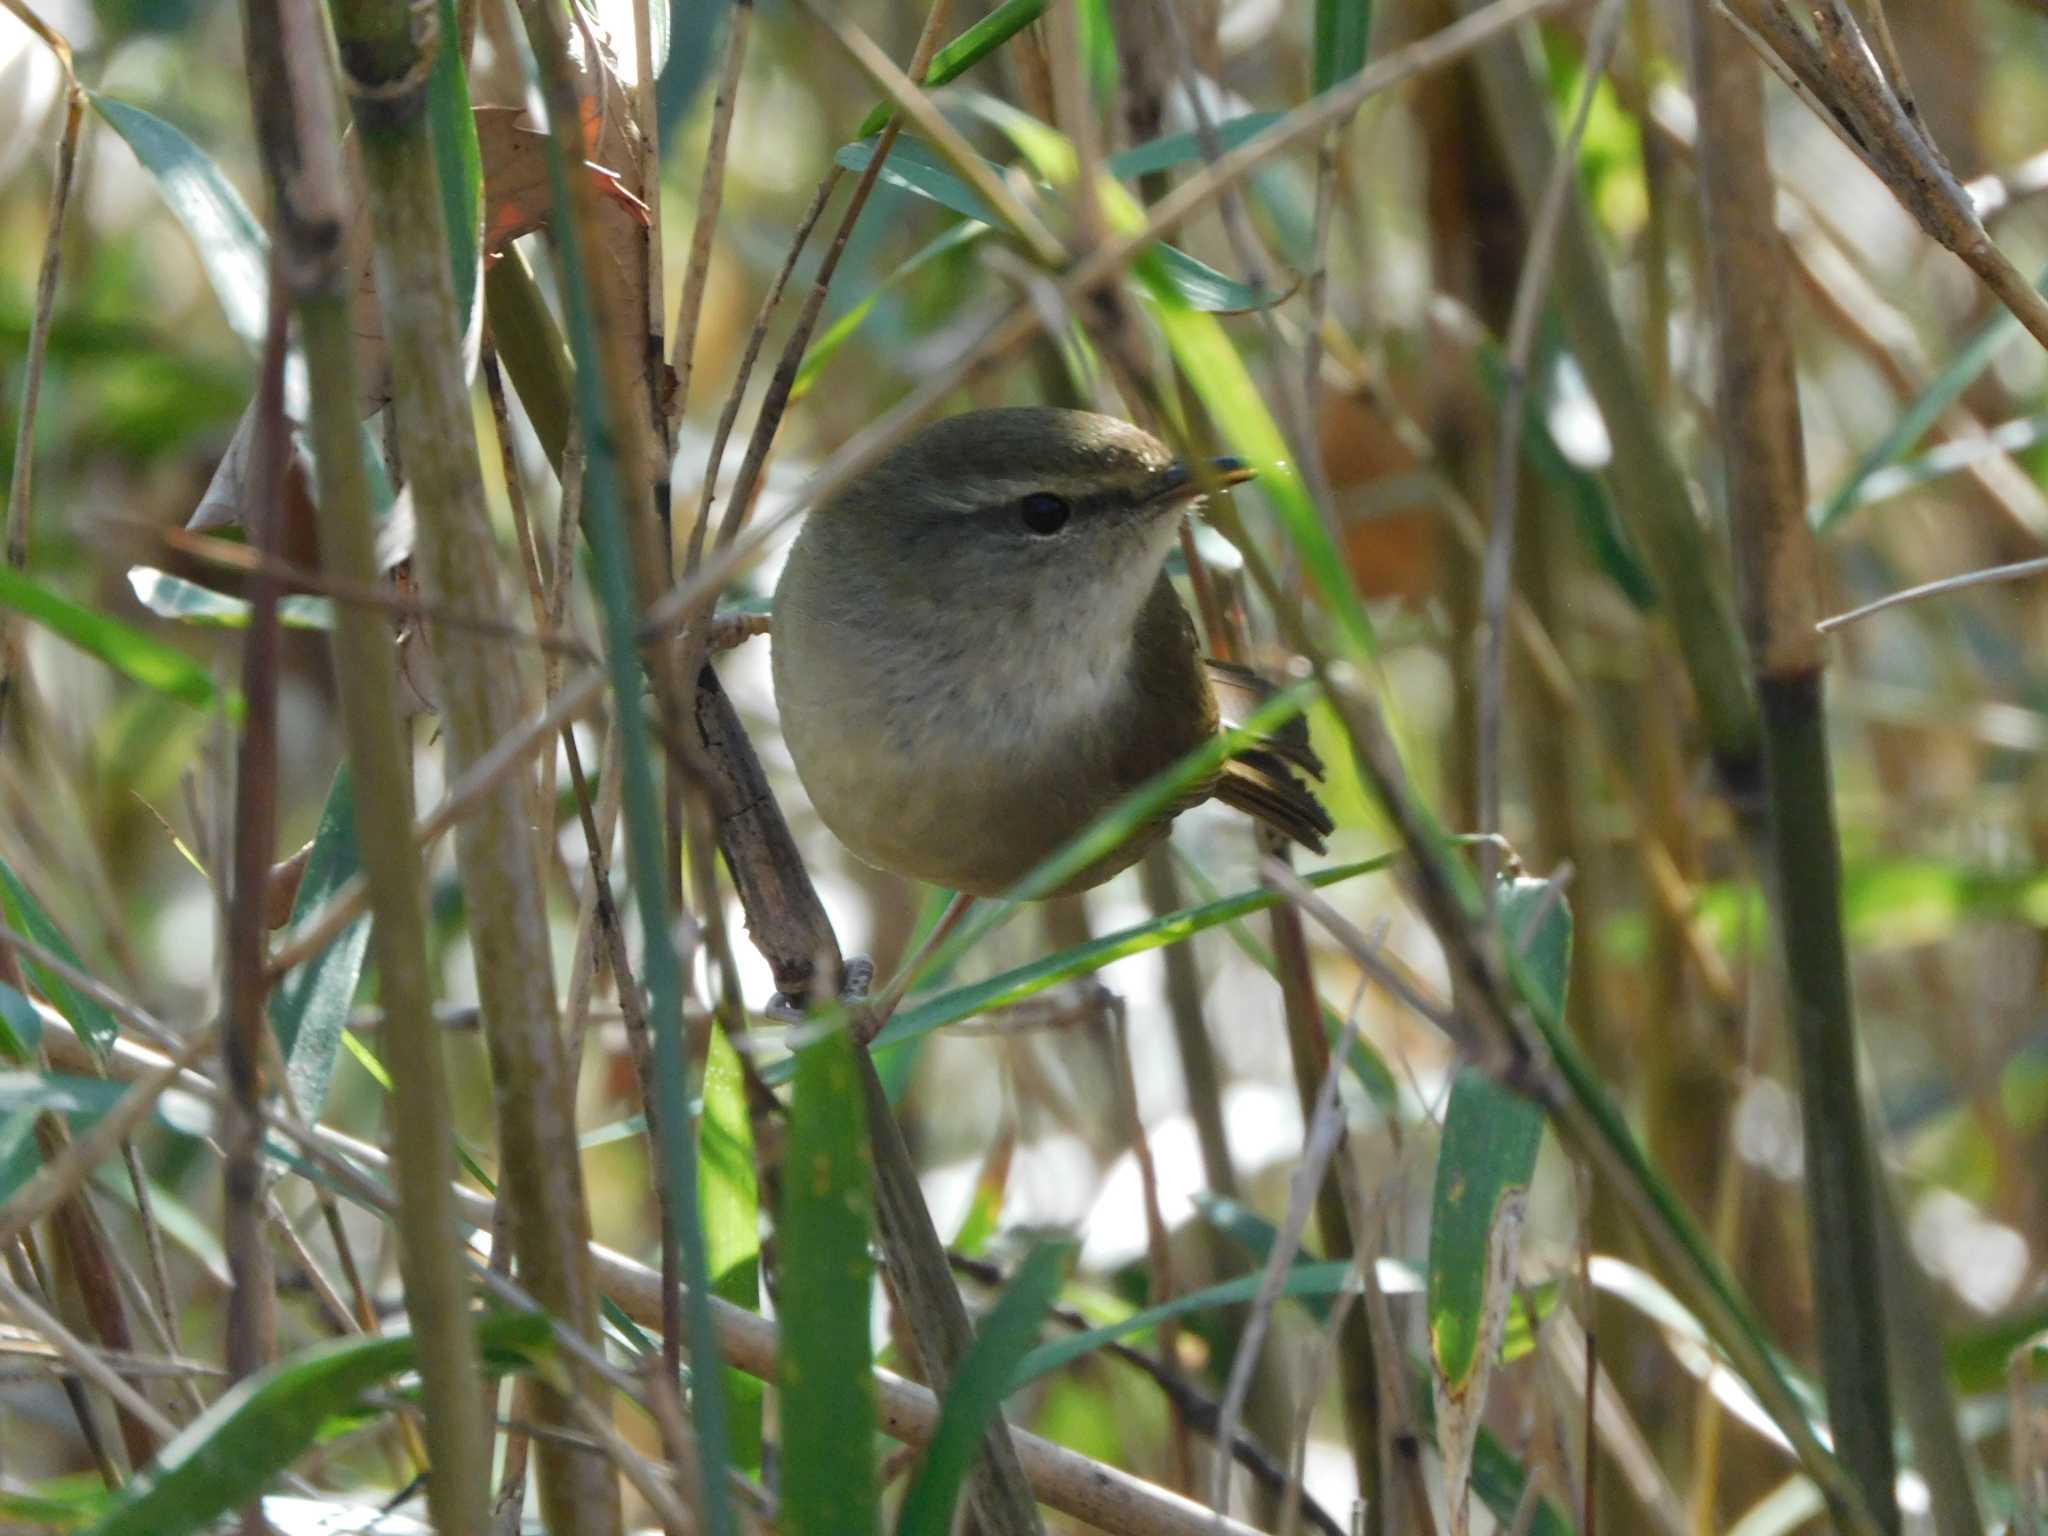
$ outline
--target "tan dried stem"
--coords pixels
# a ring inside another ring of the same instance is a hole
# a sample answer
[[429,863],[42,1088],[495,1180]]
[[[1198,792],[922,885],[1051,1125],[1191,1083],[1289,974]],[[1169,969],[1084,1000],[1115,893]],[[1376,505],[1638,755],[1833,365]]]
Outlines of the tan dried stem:
[[1746,35],[1799,82],[1800,94],[1840,128],[1864,161],[1928,235],[1963,261],[2036,339],[2048,347],[2048,303],[1989,236],[1970,198],[1918,121],[1884,77],[1861,30],[1843,0],[1817,0],[1812,8],[1817,37],[1809,38],[1786,13],[1782,0],[1723,0],[1731,14],[1745,25]]

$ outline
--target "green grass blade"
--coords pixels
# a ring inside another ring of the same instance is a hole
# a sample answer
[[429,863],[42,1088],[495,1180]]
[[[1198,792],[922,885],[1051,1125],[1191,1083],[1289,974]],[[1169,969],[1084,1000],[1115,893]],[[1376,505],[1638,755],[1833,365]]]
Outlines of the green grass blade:
[[[119,1025],[112,1013],[55,973],[24,955],[21,959],[29,981],[96,1052],[108,1050],[119,1035]],[[79,970],[86,970],[68,939],[5,859],[0,857],[0,914],[9,926]],[[13,1022],[28,1028],[28,1016]]]
[[[1274,891],[1257,888],[1149,920],[929,998],[899,1012],[872,1043],[877,1055],[903,1046],[931,1032],[1030,997],[1060,983],[1093,972],[1118,959],[1181,942],[1202,931],[1271,908],[1282,898]],[[1380,857],[1316,872],[1304,877],[1312,886],[1325,887],[1392,868],[1393,856]],[[794,1071],[791,1062],[768,1063],[761,1075],[772,1086],[789,1080]]]
[[[361,974],[372,923],[367,914],[358,918],[317,955],[285,977],[272,994],[268,1011],[285,1063],[286,1083],[299,1112],[310,1123],[320,1118]],[[319,911],[361,869],[354,830],[354,795],[346,762],[336,771],[294,903],[291,920],[293,928]],[[420,1021],[399,1020],[393,1027],[415,1027]]]
[[[1162,137],[1106,157],[1105,168],[1121,180],[1130,180],[1206,159],[1201,136],[1194,132],[1185,132]],[[1220,151],[1227,153],[1269,128],[1284,115],[1274,111],[1241,115],[1215,124],[1215,138]]]
[[[760,1311],[760,1208],[753,1136],[741,1061],[722,1028],[712,1027],[703,1075],[703,1108],[699,1123],[699,1170],[707,1262],[714,1294],[749,1311]],[[735,1467],[751,1475],[760,1475],[763,1447],[763,1386],[757,1379],[730,1368],[726,1372],[727,1396],[731,1411],[731,1453]]]
[[[417,1351],[412,1338],[364,1336],[313,1346],[234,1386],[162,1450],[155,1463],[132,1480],[93,1530],[95,1536],[177,1536],[196,1531],[254,1497],[308,1445],[330,1417],[352,1410],[367,1389],[414,1366]],[[542,1315],[512,1312],[487,1317],[478,1322],[479,1341],[487,1364],[500,1370],[524,1368],[551,1350],[552,1324]]]
[[808,348],[792,387],[790,399],[793,404],[807,393],[830,360],[861,328],[884,294],[937,260],[991,233],[988,225],[971,220],[948,229],[891,270],[874,289],[834,323]]
[[[965,985],[903,1011],[878,1035],[873,1048],[879,1051],[999,1007],[1010,1005],[1065,981],[1096,971],[1118,959],[1181,942],[1204,930],[1271,908],[1282,898],[1274,891],[1259,888],[1166,915],[1083,943],[976,983]],[[1313,873],[1305,878],[1319,889],[1392,868],[1393,856],[1380,857]]]
[[[934,54],[924,84],[928,90],[946,84],[982,60],[1043,13],[1046,0],[1008,0]],[[873,108],[858,128],[855,137],[863,140],[883,130],[892,114],[893,106],[884,102]]]
[[1372,0],[1316,0],[1312,75],[1313,89],[1318,95],[1357,74],[1364,66],[1368,50],[1373,12]]
[[[1470,1496],[1477,1439],[1492,1369],[1510,1315],[1522,1227],[1547,1116],[1542,1105],[1511,1090],[1483,1067],[1469,1063],[1459,1068],[1447,1108],[1433,1192],[1428,1267],[1429,1359],[1440,1449],[1453,1502],[1462,1511]],[[1499,912],[1504,942],[1524,956],[1526,971],[1559,1015],[1564,1011],[1572,927],[1571,912],[1559,893],[1544,882],[1524,879],[1507,882],[1500,891]]]
[[1012,1389],[1017,1364],[1024,1358],[1058,1292],[1071,1244],[1047,1243],[1035,1247],[1022,1264],[957,1368],[943,1402],[938,1427],[905,1497],[897,1529],[900,1536],[948,1536],[960,1490],[987,1431],[1000,1415],[1002,1401]]
[[780,1374],[783,1443],[782,1530],[790,1536],[865,1536],[876,1529],[879,1494],[873,1444],[876,1420],[870,1329],[873,1180],[854,1046],[846,1032],[834,1029],[799,1052],[783,1183],[783,1208],[779,1231],[783,1329]]
[[[1928,383],[1881,439],[1866,453],[1840,487],[1810,515],[1816,529],[1827,531],[1859,503],[1868,478],[1905,456],[1947,410],[1953,406],[1990,365],[2004,345],[2021,335],[2019,323],[2008,309],[2000,308],[1968,339],[1936,377]],[[2044,271],[2036,286],[2048,292],[2048,271]]]
[[160,195],[193,239],[206,275],[233,331],[252,351],[261,348],[267,331],[268,239],[241,197],[211,158],[176,127],[144,110],[96,92],[88,92],[95,110],[128,144],[157,185]]
[[[1442,1389],[1456,1399],[1484,1386],[1479,1374],[1491,1352],[1486,1345],[1490,1325],[1499,1325],[1505,1300],[1494,1283],[1496,1245],[1504,1240],[1513,1246],[1546,1121],[1541,1106],[1499,1084],[1483,1069],[1469,1064],[1458,1071],[1447,1108],[1433,1194],[1429,1259],[1429,1328],[1432,1363]],[[1524,943],[1529,965],[1562,1013],[1572,934],[1570,907],[1544,882],[1520,879],[1502,889],[1501,916],[1509,944]],[[1534,918],[1534,930],[1524,935],[1522,926]]]
[[208,710],[224,699],[232,714],[240,715],[239,695],[222,693],[206,670],[181,651],[104,614],[70,600],[9,567],[0,567],[0,605],[11,608],[137,683],[186,704]]
[[[1033,1349],[1017,1363],[1007,1391],[1014,1391],[1106,1345],[1155,1327],[1162,1322],[1193,1313],[1247,1303],[1256,1296],[1263,1281],[1263,1275],[1254,1273],[1194,1291],[1133,1313],[1119,1321],[1056,1340]],[[1329,1298],[1342,1291],[1352,1267],[1343,1261],[1317,1261],[1291,1266],[1278,1294],[1304,1300]],[[1412,1272],[1406,1289],[1414,1289]],[[1390,1261],[1382,1261],[1383,1272]]]

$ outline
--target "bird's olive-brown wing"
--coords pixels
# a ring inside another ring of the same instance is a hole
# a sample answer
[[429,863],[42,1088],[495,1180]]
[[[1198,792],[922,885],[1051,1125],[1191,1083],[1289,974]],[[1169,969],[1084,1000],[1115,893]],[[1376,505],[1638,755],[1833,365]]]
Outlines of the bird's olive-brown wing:
[[[1251,816],[1318,854],[1334,825],[1316,795],[1293,770],[1321,779],[1325,767],[1311,746],[1306,718],[1298,715],[1238,753],[1226,765],[1222,776],[1211,792],[1214,797]],[[1208,657],[1205,662],[1206,681],[1213,694],[1221,724],[1240,725],[1276,692],[1264,677],[1240,665]]]

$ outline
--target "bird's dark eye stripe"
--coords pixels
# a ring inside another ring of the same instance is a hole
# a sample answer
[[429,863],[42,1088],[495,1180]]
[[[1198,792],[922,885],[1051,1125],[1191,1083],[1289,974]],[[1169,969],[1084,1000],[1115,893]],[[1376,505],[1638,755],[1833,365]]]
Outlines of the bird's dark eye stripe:
[[1026,494],[1017,504],[1018,515],[1027,531],[1040,536],[1049,536],[1058,532],[1067,524],[1071,516],[1071,509],[1066,499],[1052,492],[1039,491]]

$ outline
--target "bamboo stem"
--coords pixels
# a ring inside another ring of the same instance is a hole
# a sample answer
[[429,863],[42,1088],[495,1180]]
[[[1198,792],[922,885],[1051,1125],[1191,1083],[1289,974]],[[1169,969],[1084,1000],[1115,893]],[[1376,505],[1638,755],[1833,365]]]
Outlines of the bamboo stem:
[[[412,1335],[419,1341],[430,1510],[441,1531],[483,1530],[489,1518],[490,1451],[474,1334],[467,1324],[468,1287],[457,1250],[460,1228],[449,1188],[455,1173],[447,1076],[426,949],[422,859],[412,836],[410,752],[398,698],[397,664],[388,620],[374,608],[340,604],[332,636],[336,678],[356,795],[355,836],[369,886],[380,1000],[389,1026],[379,1043],[393,1080],[392,1153],[402,1194],[397,1217],[400,1262]],[[298,315],[309,376],[323,560],[349,582],[367,587],[377,583],[374,511],[364,468],[349,288],[340,239],[347,220],[329,69],[319,17],[307,0],[277,0],[248,8],[250,77],[261,143],[277,209],[280,269]]]
[[[391,347],[400,445],[418,516],[420,562],[428,592],[459,610],[492,614],[505,608],[462,363],[461,333],[424,99],[438,37],[403,0],[335,0],[334,21],[362,152],[380,258],[380,290]],[[508,774],[482,799],[458,841],[458,862],[471,921],[481,1008],[495,1086],[504,1186],[513,1198],[512,1236],[523,1285],[568,1329],[590,1340],[596,1337],[596,1306],[585,1246],[589,1232],[568,1077],[555,1024],[555,1001],[543,886],[527,821],[527,791],[521,776]],[[452,773],[472,767],[517,726],[520,713],[517,672],[505,666],[501,648],[459,628],[442,628],[434,637]],[[553,1434],[535,1445],[545,1524],[562,1536],[611,1536],[620,1526],[617,1480],[605,1459]],[[535,1414],[544,1427],[573,1433],[577,1420],[564,1393],[546,1387],[535,1392]],[[571,1392],[601,1406],[609,1394],[585,1361],[570,1360]]]
[[1692,10],[1691,65],[1699,112],[1704,239],[1711,276],[1730,518],[1762,725],[1771,894],[1799,1074],[1812,1280],[1829,1416],[1836,1446],[1880,1528],[1896,1531],[1899,1523],[1883,1290],[1884,1252],[1876,1206],[1882,1196],[1864,1122],[1841,900],[1841,877],[1823,703],[1817,552],[1806,515],[1806,480],[1793,351],[1783,320],[1787,283],[1775,236],[1773,197],[1757,66],[1703,0]]

